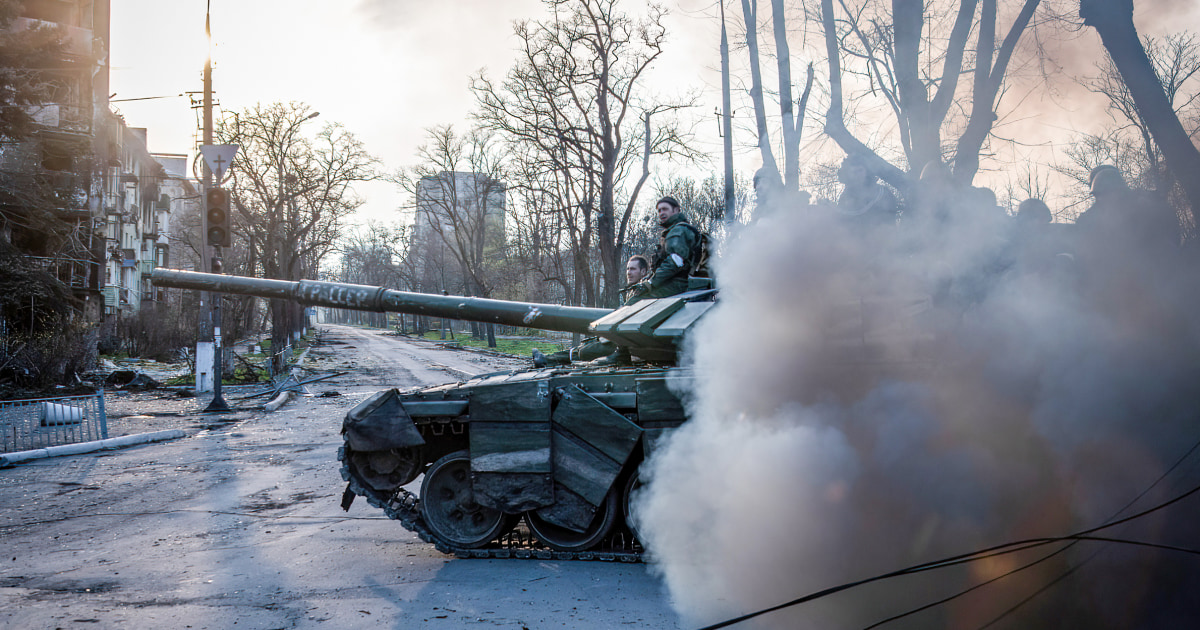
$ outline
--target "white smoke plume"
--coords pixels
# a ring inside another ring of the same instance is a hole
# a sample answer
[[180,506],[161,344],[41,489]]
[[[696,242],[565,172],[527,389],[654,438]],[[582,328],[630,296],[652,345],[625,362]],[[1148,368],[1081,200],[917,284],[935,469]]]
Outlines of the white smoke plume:
[[[720,301],[691,337],[688,358],[696,376],[686,394],[691,419],[651,456],[635,516],[678,610],[688,624],[703,625],[772,606],[821,589],[1008,541],[1073,533],[1145,509],[1200,483],[1194,460],[1154,485],[1200,436],[1197,395],[1200,324],[1195,259],[1125,231],[1075,233],[1074,226],[1045,226],[1036,234],[1019,232],[1013,219],[958,199],[947,222],[911,221],[870,231],[841,220],[831,208],[786,207],[748,227],[726,247],[718,269]],[[1166,627],[1199,617],[1200,560],[1174,552],[1082,542],[1030,568],[883,628],[983,628],[1079,627]],[[739,628],[859,628],[978,585],[1059,549],[1062,544],[873,584],[760,617]],[[1099,534],[1200,548],[1194,499]]]

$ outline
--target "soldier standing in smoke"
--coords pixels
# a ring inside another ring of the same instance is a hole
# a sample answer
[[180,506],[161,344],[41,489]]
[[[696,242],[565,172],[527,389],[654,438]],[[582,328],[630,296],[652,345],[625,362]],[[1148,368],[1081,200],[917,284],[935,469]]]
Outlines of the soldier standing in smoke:
[[1094,204],[1077,218],[1075,225],[1077,243],[1075,249],[1080,281],[1085,292],[1102,307],[1125,317],[1133,317],[1136,305],[1160,303],[1173,298],[1167,280],[1175,266],[1180,241],[1178,220],[1172,208],[1155,193],[1130,189],[1119,170],[1110,164],[1094,168],[1089,177]]
[[1153,194],[1131,190],[1119,170],[1113,165],[1102,165],[1093,169],[1089,175],[1090,188],[1095,201],[1075,222],[1085,247],[1092,243],[1101,248],[1113,247],[1145,249],[1148,254],[1159,248],[1173,248],[1179,245],[1180,236],[1178,220],[1173,209]]
[[837,215],[846,223],[862,229],[870,229],[877,226],[894,224],[898,213],[898,207],[895,197],[887,187],[879,183],[878,179],[861,156],[851,154],[844,159],[838,171],[838,181],[844,185],[844,189],[837,202]]
[[[617,348],[615,343],[592,336],[575,347],[545,355],[539,349],[534,349],[532,355],[535,368],[540,368],[552,365],[566,365],[574,361],[590,361],[611,355]],[[649,275],[650,265],[646,256],[634,255],[627,260],[626,271],[627,287],[620,292],[624,295],[622,306],[630,305],[645,297],[643,285],[638,284]]]

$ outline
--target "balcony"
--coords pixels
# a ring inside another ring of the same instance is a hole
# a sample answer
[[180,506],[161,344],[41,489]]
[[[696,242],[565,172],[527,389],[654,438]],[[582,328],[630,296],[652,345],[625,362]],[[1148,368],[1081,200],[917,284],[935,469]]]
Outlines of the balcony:
[[90,108],[74,104],[58,103],[46,103],[27,108],[27,112],[36,123],[48,129],[74,133],[89,133],[92,126],[90,115]]
[[64,47],[63,51],[66,55],[76,57],[93,57],[93,30],[77,27],[69,26],[27,17],[21,17],[14,20],[9,28],[12,33],[44,26],[57,27],[62,29],[64,33]]
[[49,257],[41,257],[27,256],[26,260],[30,261],[72,289],[89,289],[89,277],[88,272],[89,268],[94,266],[93,262],[82,258],[75,258],[67,256]]

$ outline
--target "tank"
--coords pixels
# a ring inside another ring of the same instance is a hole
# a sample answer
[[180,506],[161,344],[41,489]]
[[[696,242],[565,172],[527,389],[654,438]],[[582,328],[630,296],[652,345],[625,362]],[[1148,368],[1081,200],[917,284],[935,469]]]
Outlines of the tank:
[[[344,444],[338,453],[346,486],[342,504],[346,510],[358,495],[442,551],[468,557],[538,557],[639,560],[641,549],[629,517],[631,500],[639,485],[638,468],[664,436],[687,420],[677,393],[685,388],[691,373],[675,364],[683,335],[716,303],[717,291],[704,288],[667,298],[644,300],[616,310],[413,293],[369,286],[305,280],[295,282],[155,269],[150,280],[158,286],[294,300],[305,305],[433,316],[594,335],[628,348],[641,361],[629,367],[593,367],[586,364],[485,374],[465,381],[405,391],[390,389],[375,394],[348,412],[343,423]],[[419,495],[405,488],[421,477]]]
[[[295,282],[157,269],[150,276],[154,285],[294,300],[306,305],[423,315],[596,335],[623,346],[642,361],[626,367],[596,367],[586,364],[500,372],[431,387],[378,392],[348,412],[341,429],[345,441],[338,454],[346,487],[341,504],[347,509],[360,496],[442,551],[465,557],[509,557],[638,561],[642,552],[629,508],[639,485],[639,467],[687,417],[678,393],[689,390],[692,372],[676,363],[683,338],[717,302],[717,291],[706,287],[667,298],[646,299],[616,310],[413,293],[370,286],[304,280]],[[831,378],[838,374],[882,371],[890,375],[932,368],[930,327],[922,322],[930,308],[929,295],[847,295],[833,301],[822,333],[820,371],[806,386],[822,396],[834,395],[839,382],[870,383],[871,379]],[[694,285],[710,285],[708,280],[694,279]],[[420,477],[419,494],[410,491]]]

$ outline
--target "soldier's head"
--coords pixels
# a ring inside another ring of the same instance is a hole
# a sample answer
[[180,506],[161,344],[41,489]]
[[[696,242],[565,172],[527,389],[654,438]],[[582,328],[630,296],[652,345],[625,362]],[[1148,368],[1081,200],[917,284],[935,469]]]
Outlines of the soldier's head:
[[1112,165],[1105,164],[1095,167],[1089,174],[1090,191],[1094,197],[1100,198],[1111,193],[1127,190],[1128,186],[1118,168]]
[[664,196],[657,202],[656,207],[660,224],[664,224],[672,217],[680,212],[681,208],[679,203],[674,197],[668,196]]
[[875,183],[877,178],[869,166],[867,160],[858,154],[850,154],[842,161],[837,174],[838,181],[848,187],[855,186],[861,186]]
[[1018,207],[1016,217],[1018,228],[1025,230],[1035,230],[1052,223],[1053,219],[1052,212],[1044,201],[1036,198],[1030,198],[1021,202]]
[[647,258],[641,255],[634,255],[628,259],[626,267],[626,275],[627,283],[631,285],[640,281],[648,275],[649,269],[649,262]]

